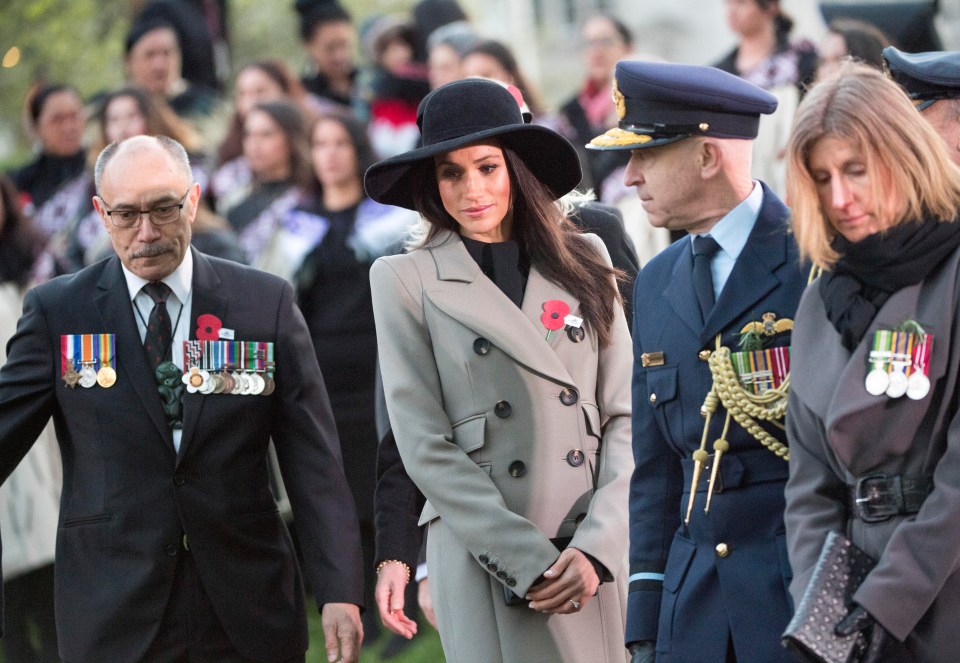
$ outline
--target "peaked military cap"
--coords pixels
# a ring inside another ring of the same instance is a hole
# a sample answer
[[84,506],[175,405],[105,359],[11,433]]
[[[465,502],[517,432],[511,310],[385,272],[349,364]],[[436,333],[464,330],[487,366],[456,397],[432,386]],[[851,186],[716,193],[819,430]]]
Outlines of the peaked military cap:
[[904,88],[919,110],[923,110],[939,99],[960,98],[960,52],[943,52],[905,53],[889,45],[882,52],[885,68],[891,78]]
[[760,115],[773,113],[777,107],[776,97],[743,79],[713,67],[641,61],[621,61],[616,65],[613,92],[614,101],[620,120],[618,126],[593,139],[586,147],[599,150],[623,150],[663,145],[696,135],[730,138],[754,139],[757,135]]

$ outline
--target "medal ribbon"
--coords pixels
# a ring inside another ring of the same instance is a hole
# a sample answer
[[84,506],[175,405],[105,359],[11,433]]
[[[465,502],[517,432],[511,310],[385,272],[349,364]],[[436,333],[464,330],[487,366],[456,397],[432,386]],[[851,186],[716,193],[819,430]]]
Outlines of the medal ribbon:
[[79,369],[78,358],[78,351],[80,343],[80,335],[61,335],[61,376],[65,375],[71,369],[75,371]]
[[101,361],[101,365],[105,367],[112,367],[115,359],[114,353],[115,341],[115,334],[98,334],[99,348],[99,357]]
[[885,372],[889,372],[889,365],[892,358],[892,350],[895,332],[889,330],[877,330],[874,334],[872,348],[868,358],[871,370],[880,370]]
[[924,376],[929,377],[929,360],[932,352],[933,334],[923,334],[918,342],[913,347],[911,371],[922,372]]
[[97,352],[98,348],[94,345],[94,335],[89,334],[81,335],[81,365],[89,365],[95,368],[98,361]]
[[269,377],[273,377],[274,370],[271,370],[275,367],[274,354],[274,342],[266,342],[266,361],[265,366],[267,370],[267,374]]
[[911,360],[915,334],[908,332],[893,332],[894,340],[894,349],[889,366],[890,373],[897,371],[904,372],[907,377],[911,366]]
[[790,349],[788,345],[787,347],[778,347],[768,350],[772,380],[772,388],[779,388],[784,382],[789,374],[790,366]]

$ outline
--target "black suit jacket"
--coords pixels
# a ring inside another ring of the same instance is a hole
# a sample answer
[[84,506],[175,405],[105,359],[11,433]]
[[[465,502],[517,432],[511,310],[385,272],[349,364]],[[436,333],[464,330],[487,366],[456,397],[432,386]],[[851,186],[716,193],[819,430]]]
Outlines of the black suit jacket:
[[[63,458],[64,481],[56,555],[56,613],[62,658],[72,661],[138,661],[154,638],[169,595],[184,533],[209,598],[231,641],[243,656],[262,661],[284,660],[303,653],[307,646],[303,586],[291,541],[276,508],[269,486],[267,447],[272,437],[297,523],[307,573],[319,604],[330,602],[362,603],[362,568],[355,509],[342,470],[338,440],[323,383],[303,318],[295,305],[293,290],[284,280],[194,251],[192,317],[210,312],[235,331],[237,340],[275,342],[276,389],[271,396],[185,394],[181,449],[176,452],[162,412],[160,398],[140,340],[119,258],[112,257],[70,276],[58,278],[27,293],[19,328],[8,346],[8,362],[0,371],[0,482],[10,474],[52,415]],[[115,332],[117,382],[112,388],[68,388],[61,379],[60,335]]]

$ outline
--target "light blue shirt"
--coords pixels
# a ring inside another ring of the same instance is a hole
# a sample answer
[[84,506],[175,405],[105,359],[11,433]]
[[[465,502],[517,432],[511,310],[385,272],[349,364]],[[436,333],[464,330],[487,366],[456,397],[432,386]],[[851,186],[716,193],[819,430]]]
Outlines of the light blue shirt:
[[705,236],[710,236],[719,244],[720,248],[711,261],[711,273],[714,287],[715,301],[719,299],[721,293],[734,267],[736,261],[742,251],[757,220],[762,203],[763,195],[762,187],[758,181],[754,181],[754,187],[749,195],[715,224]]
[[[183,342],[189,340],[190,326],[193,264],[192,251],[188,248],[182,261],[175,271],[162,280],[172,291],[167,301],[167,307],[173,328],[172,351],[172,360],[183,372]],[[123,265],[123,271],[142,343],[145,337],[147,322],[154,305],[153,300],[141,289],[149,282],[132,273]],[[174,447],[179,452],[182,436],[182,428],[172,429]]]

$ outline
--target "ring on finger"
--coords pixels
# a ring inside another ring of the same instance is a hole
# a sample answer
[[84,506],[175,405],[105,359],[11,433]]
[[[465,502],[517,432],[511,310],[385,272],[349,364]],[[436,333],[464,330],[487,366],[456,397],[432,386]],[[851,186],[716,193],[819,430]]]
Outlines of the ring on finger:
[[579,601],[572,599],[570,599],[570,604],[571,602],[574,611],[579,611],[581,607],[581,603]]

